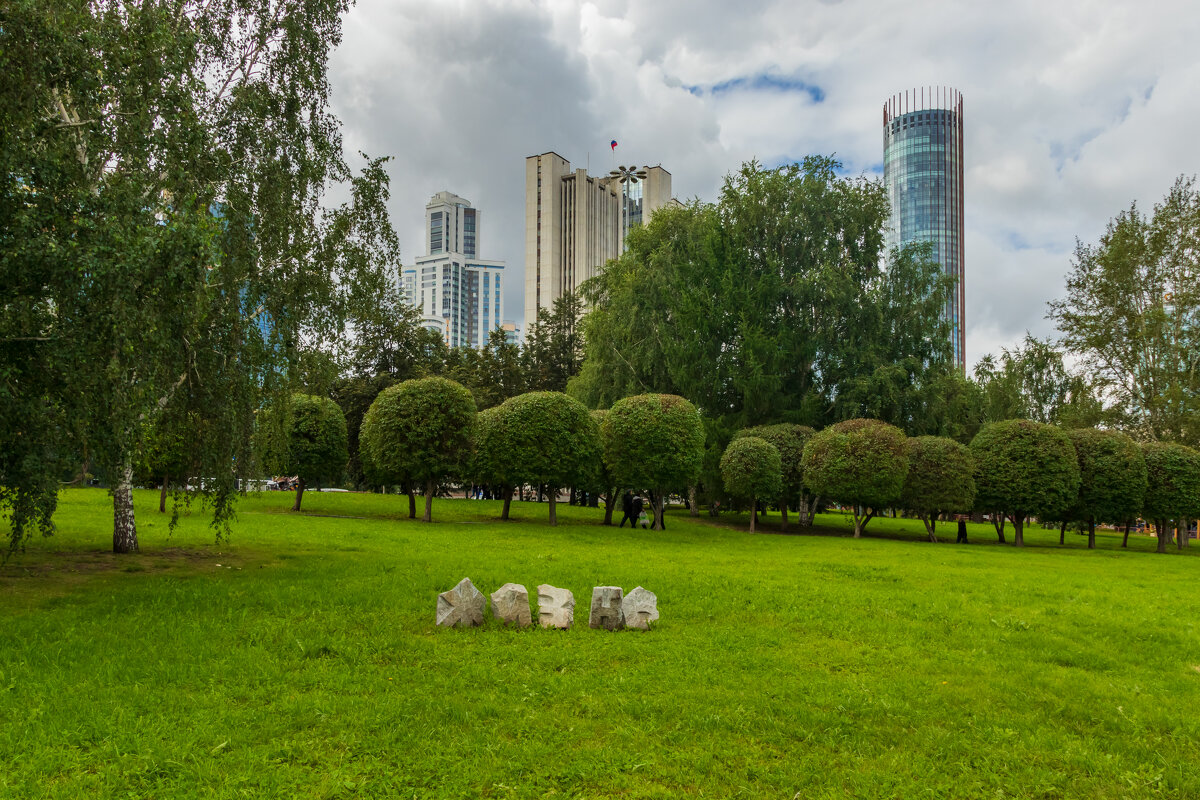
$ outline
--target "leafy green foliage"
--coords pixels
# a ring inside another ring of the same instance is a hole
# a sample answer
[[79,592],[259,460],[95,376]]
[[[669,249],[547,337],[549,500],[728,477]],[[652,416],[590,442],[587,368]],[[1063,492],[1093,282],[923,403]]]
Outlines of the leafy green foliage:
[[348,459],[348,441],[346,420],[339,406],[329,398],[298,394],[292,396],[289,410],[289,428],[287,458],[279,467],[284,474],[298,476],[308,484],[340,481]]
[[755,437],[765,440],[775,447],[781,459],[781,482],[779,499],[791,504],[804,491],[803,472],[803,453],[805,445],[815,432],[808,426],[785,423],[771,425],[765,425],[742,429],[734,435],[734,440],[746,437]]
[[[805,446],[803,459],[804,481],[815,494],[855,507],[855,536],[860,536],[863,529],[875,513],[899,500],[909,469],[906,439],[902,431],[891,425],[874,419],[854,419],[838,423],[814,434]],[[865,515],[859,507],[870,509]]]
[[779,451],[771,442],[756,436],[743,436],[732,440],[722,456],[720,466],[725,489],[731,496],[755,501],[759,498],[773,498],[779,496],[783,485],[783,470]]
[[499,408],[499,418],[503,433],[502,474],[508,477],[512,484],[528,484],[547,487],[551,496],[551,523],[556,523],[556,494],[558,489],[572,486],[589,487],[595,483],[595,467],[600,458],[599,431],[596,423],[582,403],[560,392],[530,392],[505,401]]
[[799,163],[768,170],[751,161],[726,179],[718,203],[659,210],[645,227],[631,231],[626,252],[583,288],[591,309],[585,321],[586,360],[570,391],[592,406],[605,406],[633,393],[662,392],[684,395],[729,430],[774,419],[819,426],[870,411],[907,428],[941,424],[927,411],[937,379],[951,371],[948,329],[942,317],[950,285],[925,248],[909,248],[885,258],[883,233],[888,203],[881,183],[838,176],[838,161],[814,156]]
[[684,489],[698,477],[704,450],[705,434],[700,416],[694,405],[680,396],[661,394],[646,394],[625,398],[613,405],[603,422],[602,437],[605,464],[616,483],[620,486],[639,489],[648,488],[656,491]]
[[903,507],[918,513],[925,522],[930,538],[934,537],[932,518],[943,512],[966,512],[972,510],[975,497],[974,458],[967,447],[947,437],[922,436],[908,439],[907,446],[909,467],[899,501]]
[[1140,447],[1129,437],[1117,431],[1089,429],[1072,429],[1065,431],[1075,447],[1081,478],[1077,499],[1067,518],[1099,522],[1122,523],[1138,516],[1143,508],[1148,482],[1147,466]]
[[1111,221],[1097,245],[1079,243],[1067,282],[1067,298],[1050,304],[1050,314],[1063,334],[1063,344],[1082,359],[1083,365],[1096,377],[1106,396],[1114,399],[1113,411],[1122,427],[1148,439],[1200,445],[1200,205],[1200,195],[1193,180],[1180,177],[1148,218],[1134,205]]
[[[304,354],[344,339],[347,321],[382,295],[385,272],[398,264],[398,248],[387,217],[387,174],[377,159],[355,176],[343,157],[338,121],[329,112],[328,54],[338,41],[346,1],[223,0],[138,3],[16,0],[3,8],[0,54],[5,120],[0,132],[0,323],[0,395],[11,425],[33,441],[10,446],[9,428],[0,429],[0,483],[14,482],[14,522],[34,514],[44,524],[53,502],[30,493],[47,492],[61,462],[94,462],[113,482],[115,551],[138,549],[131,495],[133,468],[145,456],[147,426],[168,404],[205,422],[205,434],[190,441],[220,535],[231,516],[237,478],[256,475],[254,413],[293,393],[300,375],[323,373]],[[345,205],[325,206],[325,191],[339,184],[349,191]],[[36,362],[39,375],[13,365]],[[19,470],[10,463],[10,452],[20,455]]]
[[583,312],[582,300],[574,293],[567,293],[555,300],[551,310],[540,309],[536,320],[531,322],[526,333],[524,354],[529,387],[541,391],[565,392],[570,380],[579,373],[583,360],[583,337],[580,322]]
[[1080,483],[1080,473],[1074,446],[1064,432],[1050,425],[1029,420],[1007,420],[985,426],[969,445],[976,461],[976,506],[1005,514],[1014,522],[1016,546],[1023,546],[1023,526],[1025,517],[1031,515],[1053,519],[1059,518],[1076,499]]
[[1048,342],[1026,335],[1023,346],[1002,350],[998,359],[988,354],[975,365],[975,381],[981,393],[983,422],[994,422],[1018,418],[1075,428],[1091,426],[1100,421],[1104,413],[1095,388],[1084,374],[1070,372],[1063,362],[1063,353]]
[[385,389],[378,395],[365,416],[360,436],[360,444],[371,473],[383,482],[398,484],[412,482],[424,484],[426,493],[425,522],[431,521],[432,501],[438,482],[462,474],[467,468],[477,412],[470,392],[459,384],[444,378],[432,377],[405,381]]
[[1200,516],[1200,453],[1177,443],[1149,442],[1140,445],[1147,470],[1148,482],[1143,504],[1142,513],[1147,519],[1155,521],[1176,521],[1186,518],[1194,519]]

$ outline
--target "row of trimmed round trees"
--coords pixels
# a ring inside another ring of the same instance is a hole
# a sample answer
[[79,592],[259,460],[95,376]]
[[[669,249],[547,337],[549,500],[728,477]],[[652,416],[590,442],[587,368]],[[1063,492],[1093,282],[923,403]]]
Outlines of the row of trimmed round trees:
[[617,486],[651,489],[655,495],[655,526],[661,528],[663,494],[695,482],[703,453],[704,433],[698,412],[690,402],[672,395],[644,395],[623,399],[607,412],[589,412],[581,402],[560,392],[531,392],[511,398],[500,405],[478,413],[467,389],[443,377],[409,380],[382,391],[365,415],[360,434],[360,451],[365,474],[375,484],[404,486],[410,497],[410,516],[415,516],[414,486],[424,486],[426,501],[424,521],[431,520],[433,496],[440,481],[464,479],[498,486],[504,498],[502,518],[507,520],[513,492],[517,486],[534,485],[548,490],[550,524],[556,524],[557,493],[571,486],[607,496],[606,522],[610,522]]
[[[792,502],[810,508],[820,498],[852,507],[856,538],[875,514],[886,508],[906,508],[921,518],[932,542],[938,514],[981,510],[1013,522],[1014,544],[1022,547],[1025,520],[1030,517],[1087,524],[1089,547],[1094,547],[1096,522],[1126,522],[1140,516],[1154,521],[1160,533],[1159,550],[1164,551],[1172,521],[1186,530],[1186,520],[1200,516],[1200,453],[1178,444],[1150,443],[1139,445],[1122,433],[1102,430],[1066,430],[1027,420],[1009,420],[984,427],[968,447],[948,438],[927,436],[908,439],[899,429],[876,420],[854,419],[812,433],[801,426],[768,426],[741,431],[730,443],[720,465],[728,493],[752,500],[770,498],[785,510]],[[1004,542],[1002,522],[996,530]]]

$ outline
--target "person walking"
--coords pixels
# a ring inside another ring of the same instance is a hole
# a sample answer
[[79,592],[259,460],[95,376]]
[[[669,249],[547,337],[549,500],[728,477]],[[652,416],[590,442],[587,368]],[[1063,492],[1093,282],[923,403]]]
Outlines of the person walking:
[[620,523],[619,527],[623,527],[626,521],[629,521],[632,529],[636,527],[636,516],[633,512],[634,497],[631,491],[626,490],[622,498],[622,503],[623,517]]
[[645,507],[645,500],[639,495],[635,495],[632,500],[632,507],[631,514],[634,521],[635,519],[634,528],[640,522],[643,528],[646,528]]

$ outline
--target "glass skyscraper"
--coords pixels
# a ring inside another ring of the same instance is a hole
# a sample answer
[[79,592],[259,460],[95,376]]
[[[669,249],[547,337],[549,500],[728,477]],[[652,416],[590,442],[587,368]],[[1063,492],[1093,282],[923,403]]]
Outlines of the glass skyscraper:
[[903,92],[889,99],[883,106],[884,180],[891,207],[891,216],[887,236],[888,249],[912,242],[932,243],[933,256],[957,282],[944,313],[952,328],[952,348],[956,363],[965,371],[965,322],[963,194],[963,103],[961,92],[945,87],[930,87]]

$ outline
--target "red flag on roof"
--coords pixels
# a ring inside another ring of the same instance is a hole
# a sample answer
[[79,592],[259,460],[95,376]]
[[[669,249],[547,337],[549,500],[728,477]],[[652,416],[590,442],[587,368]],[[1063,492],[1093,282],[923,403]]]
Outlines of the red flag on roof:
[[610,145],[612,150],[614,151],[618,144],[618,143],[615,139],[611,141]]

